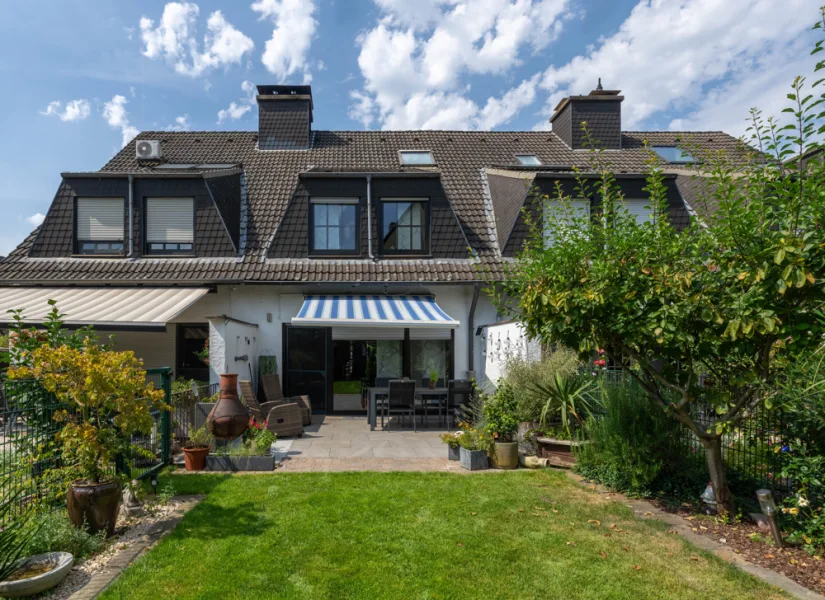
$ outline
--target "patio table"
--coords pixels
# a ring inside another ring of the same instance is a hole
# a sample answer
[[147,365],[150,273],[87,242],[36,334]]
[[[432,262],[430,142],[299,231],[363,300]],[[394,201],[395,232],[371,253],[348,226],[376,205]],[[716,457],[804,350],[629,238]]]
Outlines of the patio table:
[[[371,387],[367,389],[369,393],[368,412],[368,421],[370,426],[370,430],[374,432],[377,422],[376,396],[381,395],[386,395],[390,392],[388,387]],[[415,387],[415,395],[416,399],[426,396],[431,396],[442,397],[446,400],[449,390],[445,387],[432,388],[426,387]]]

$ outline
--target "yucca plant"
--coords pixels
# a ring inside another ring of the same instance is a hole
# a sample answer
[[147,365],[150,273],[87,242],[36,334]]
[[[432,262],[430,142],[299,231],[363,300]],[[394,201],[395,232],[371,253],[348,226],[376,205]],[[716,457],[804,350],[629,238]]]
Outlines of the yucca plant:
[[33,526],[31,522],[31,512],[27,509],[18,514],[14,511],[19,508],[20,501],[23,495],[23,489],[13,489],[10,481],[7,476],[0,484],[0,489],[9,490],[14,490],[0,501],[0,525],[0,542],[0,581],[3,581],[16,571],[23,556],[31,540],[39,529],[40,525]]
[[586,421],[592,413],[596,402],[595,393],[596,387],[593,381],[579,376],[557,374],[547,383],[537,383],[532,386],[532,392],[545,400],[540,415],[540,423],[543,428],[550,422],[558,417],[569,436],[572,438],[572,424],[576,423],[583,428]]

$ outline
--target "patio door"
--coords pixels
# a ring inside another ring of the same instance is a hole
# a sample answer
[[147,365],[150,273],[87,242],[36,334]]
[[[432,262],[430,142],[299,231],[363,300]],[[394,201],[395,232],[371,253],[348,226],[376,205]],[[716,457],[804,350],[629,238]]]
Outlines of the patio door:
[[285,396],[308,395],[314,413],[321,413],[330,411],[330,381],[328,374],[329,355],[332,350],[330,328],[320,327],[305,327],[285,325],[284,346],[284,390]]

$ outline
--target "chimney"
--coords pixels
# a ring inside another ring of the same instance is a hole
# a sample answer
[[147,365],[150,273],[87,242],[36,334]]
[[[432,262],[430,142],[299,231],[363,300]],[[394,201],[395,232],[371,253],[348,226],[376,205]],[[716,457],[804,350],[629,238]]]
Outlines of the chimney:
[[311,143],[311,126],[313,115],[311,85],[258,85],[257,90],[257,101],[259,113],[258,148],[264,150],[308,149]]
[[587,148],[581,122],[587,122],[587,128],[593,139],[598,140],[600,148],[616,150],[621,149],[621,103],[624,99],[619,90],[603,90],[600,78],[597,88],[585,96],[572,96],[562,99],[557,106],[551,119],[552,131],[572,149],[577,150]]

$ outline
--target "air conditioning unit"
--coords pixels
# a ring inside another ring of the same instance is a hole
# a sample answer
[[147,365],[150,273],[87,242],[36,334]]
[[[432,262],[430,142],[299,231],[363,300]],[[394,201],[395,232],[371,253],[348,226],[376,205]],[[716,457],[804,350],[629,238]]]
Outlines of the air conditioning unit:
[[136,143],[136,158],[139,159],[156,160],[161,158],[161,144],[159,140],[138,140]]

